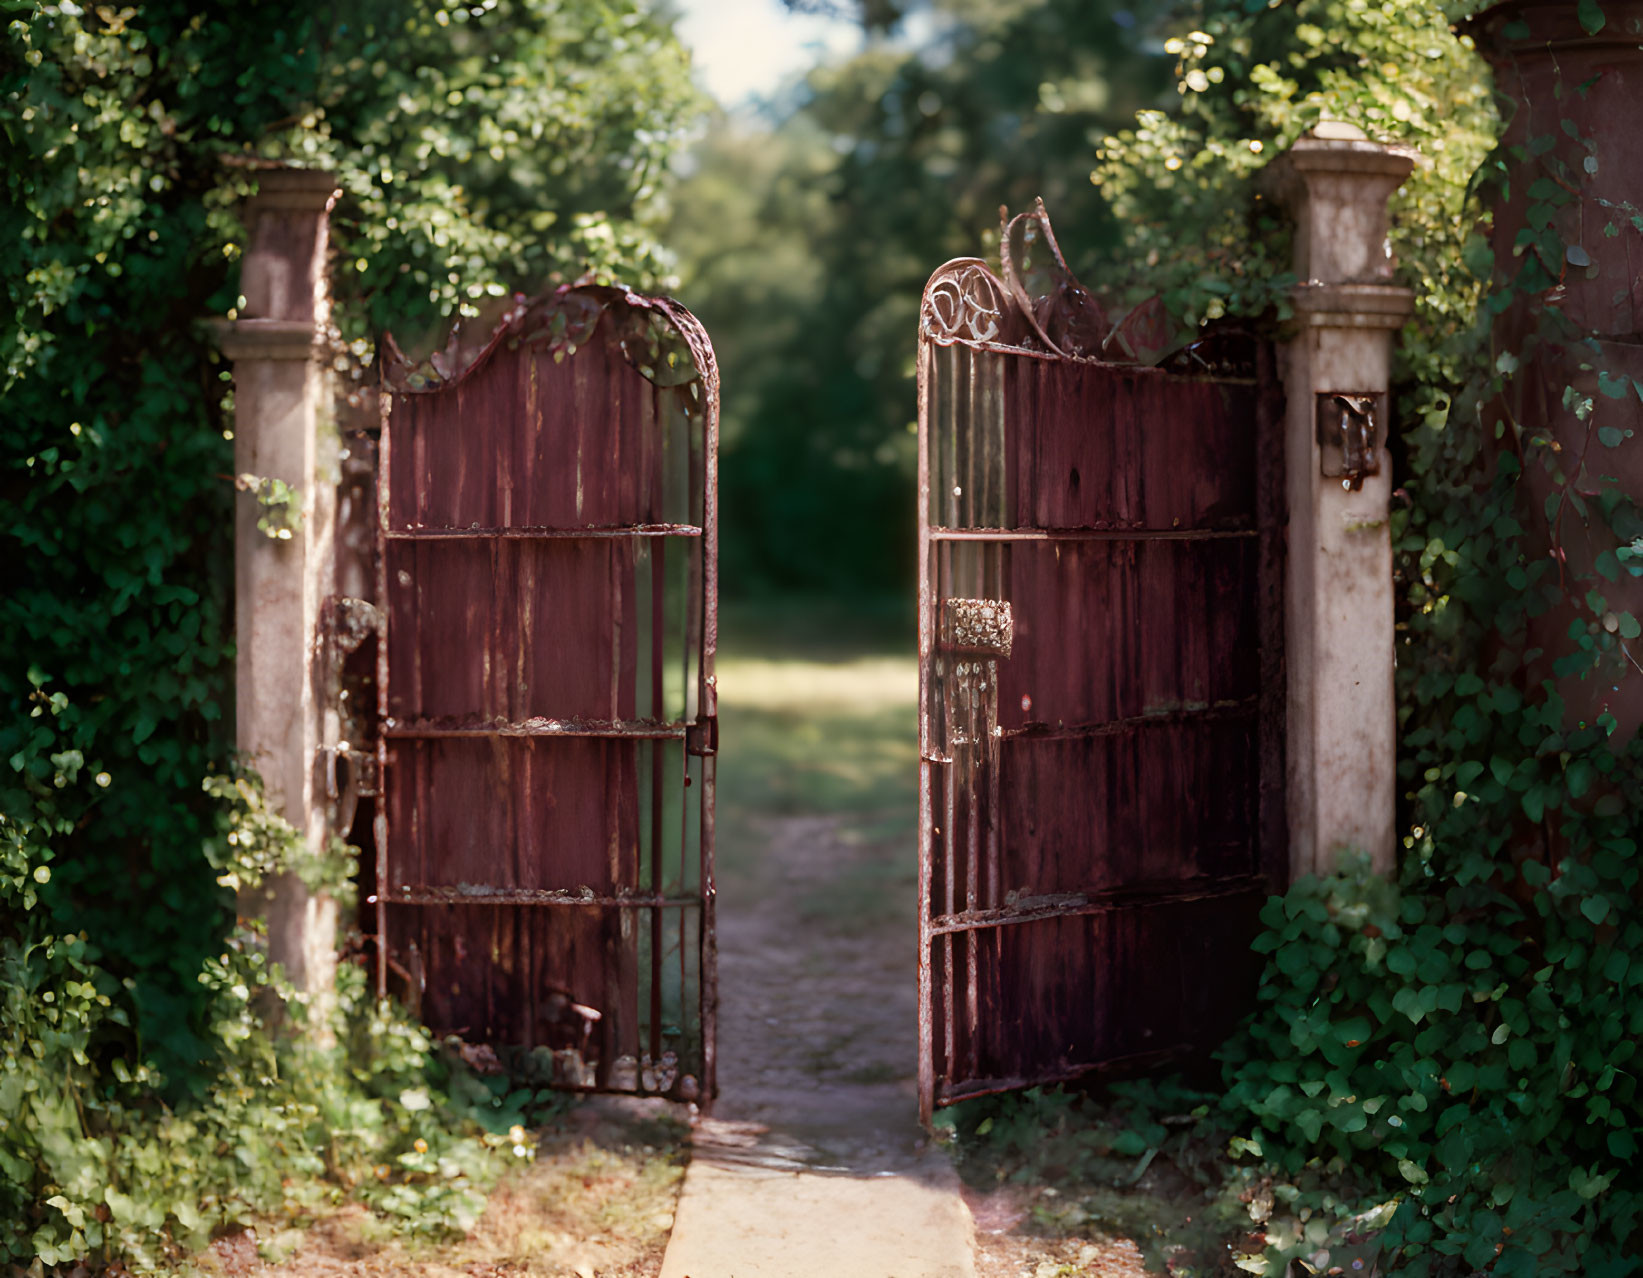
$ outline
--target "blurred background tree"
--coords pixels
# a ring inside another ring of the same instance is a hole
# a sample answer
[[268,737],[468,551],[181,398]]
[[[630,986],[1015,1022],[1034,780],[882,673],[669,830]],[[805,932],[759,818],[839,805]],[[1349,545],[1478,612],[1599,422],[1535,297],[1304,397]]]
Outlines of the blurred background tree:
[[817,69],[763,120],[720,114],[698,148],[666,237],[678,257],[679,293],[712,332],[724,374],[721,542],[724,590],[732,596],[774,592],[908,597],[914,574],[915,322],[922,285],[941,261],[995,249],[999,206],[1045,198],[1077,271],[1117,245],[1118,228],[1090,177],[1102,139],[1144,108],[1175,99],[1172,59],[1124,0],[939,0],[920,9],[919,43],[888,38],[907,6],[864,1],[859,8],[835,5],[860,19],[867,37],[856,56]]

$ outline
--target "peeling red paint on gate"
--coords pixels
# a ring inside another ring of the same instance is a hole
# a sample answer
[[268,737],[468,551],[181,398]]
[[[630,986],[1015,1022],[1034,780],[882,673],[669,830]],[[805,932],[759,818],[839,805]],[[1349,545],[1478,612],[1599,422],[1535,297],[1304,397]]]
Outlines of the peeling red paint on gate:
[[553,1051],[552,1076],[559,1086],[704,1097],[713,1094],[714,971],[713,882],[716,369],[705,332],[680,306],[623,290],[579,286],[515,307],[474,352],[458,333],[445,354],[417,369],[398,359],[388,373],[381,449],[379,587],[386,623],[379,674],[381,800],[376,881],[380,983],[397,971],[430,1027],[478,1042]]
[[[1257,968],[1249,949],[1261,903],[1284,879],[1282,764],[1282,474],[1269,353],[1230,373],[1188,354],[1183,372],[1062,354],[1049,335],[1090,330],[1092,312],[1071,276],[1052,274],[1051,291],[1034,297],[1017,273],[1002,282],[972,258],[938,270],[926,290],[920,334],[921,986],[922,1109],[998,1090],[1204,1052],[1225,1036],[1247,1005]],[[1014,632],[1007,653],[978,665],[975,647],[955,647],[941,621],[954,599],[1008,603]],[[1082,319],[1057,319],[1071,298]]]

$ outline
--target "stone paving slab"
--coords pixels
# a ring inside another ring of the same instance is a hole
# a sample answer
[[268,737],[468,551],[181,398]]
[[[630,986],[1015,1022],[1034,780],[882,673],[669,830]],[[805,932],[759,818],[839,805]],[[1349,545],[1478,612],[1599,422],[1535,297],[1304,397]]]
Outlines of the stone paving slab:
[[886,1172],[863,1175],[770,1170],[694,1161],[687,1175],[660,1278],[975,1278],[970,1215],[955,1188],[913,1174]]

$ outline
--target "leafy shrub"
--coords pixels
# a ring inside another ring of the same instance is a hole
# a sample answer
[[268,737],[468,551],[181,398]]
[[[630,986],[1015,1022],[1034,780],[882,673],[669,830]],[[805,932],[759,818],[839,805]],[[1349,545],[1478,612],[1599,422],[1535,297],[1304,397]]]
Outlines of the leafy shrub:
[[[1635,830],[1618,815],[1592,831],[1592,841],[1551,869],[1533,858],[1506,870],[1480,847],[1470,855],[1472,874],[1432,887],[1423,874],[1430,857],[1411,856],[1404,888],[1359,868],[1326,880],[1304,879],[1267,907],[1259,948],[1274,956],[1261,990],[1261,1010],[1226,1050],[1229,1084],[1223,1110],[1247,1125],[1236,1149],[1271,1160],[1285,1179],[1317,1165],[1345,1172],[1399,1203],[1380,1244],[1401,1273],[1632,1273],[1643,1190],[1636,1156],[1643,1127],[1635,1061],[1643,1034],[1642,924],[1628,915],[1639,873]],[[1266,1228],[1279,1256],[1327,1254],[1329,1249],[1282,1214]]]
[[[484,1192],[506,1166],[532,1152],[522,1124],[539,1111],[543,1096],[469,1074],[454,1058],[436,1054],[425,1031],[370,995],[361,966],[343,966],[330,1035],[270,1033],[262,1014],[276,1005],[301,1023],[312,1013],[266,962],[262,935],[252,924],[240,924],[196,973],[215,1051],[210,1086],[166,1104],[164,1081],[146,1061],[132,1012],[131,981],[112,977],[87,932],[57,935],[39,900],[58,860],[51,845],[86,778],[72,751],[62,750],[62,783],[37,788],[27,817],[0,816],[0,909],[12,923],[0,940],[0,1259],[58,1265],[91,1258],[120,1259],[135,1272],[149,1272],[207,1244],[215,1232],[231,1227],[306,1220],[350,1198],[364,1203],[410,1232],[433,1236],[468,1229],[485,1203]],[[204,853],[226,881],[251,894],[267,876],[292,869],[290,855],[305,844],[296,831],[266,808],[254,778],[210,778],[205,787],[225,801]],[[47,730],[70,706],[55,693]]]

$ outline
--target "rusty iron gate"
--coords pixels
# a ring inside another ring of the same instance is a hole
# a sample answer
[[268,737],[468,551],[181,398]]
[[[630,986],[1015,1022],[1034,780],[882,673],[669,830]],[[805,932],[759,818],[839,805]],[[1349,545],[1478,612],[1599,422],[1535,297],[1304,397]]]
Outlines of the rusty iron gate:
[[1284,881],[1281,397],[1273,404],[1269,354],[1252,343],[1202,343],[1164,368],[1151,366],[1171,345],[1161,305],[1143,305],[1114,329],[1065,268],[1041,206],[1005,227],[1003,279],[976,258],[952,261],[932,275],[922,301],[919,354],[921,777],[920,1084],[922,1113],[968,1097],[1204,1053],[1222,1039],[1249,1005],[1258,971],[1249,949],[1265,897]]
[[376,826],[376,915],[379,989],[403,982],[430,1028],[476,1043],[532,1050],[558,1087],[708,1098],[714,1093],[714,834],[717,376],[708,336],[681,306],[616,288],[575,286],[515,307],[470,350],[461,331],[444,354],[414,368],[390,351],[382,413],[378,595],[385,616],[378,671],[381,797]]

